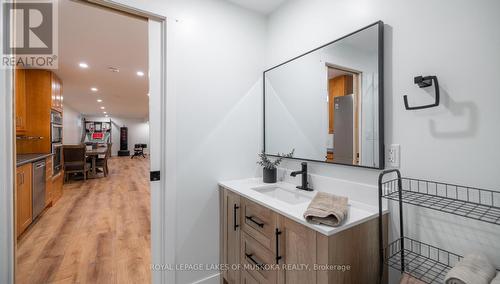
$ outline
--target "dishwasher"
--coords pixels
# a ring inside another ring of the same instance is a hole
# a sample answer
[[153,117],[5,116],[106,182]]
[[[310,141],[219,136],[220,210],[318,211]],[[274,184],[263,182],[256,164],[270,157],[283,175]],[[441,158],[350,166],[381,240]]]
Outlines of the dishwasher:
[[44,160],[36,162],[33,163],[32,195],[32,206],[33,220],[44,210],[45,206],[45,197],[46,175],[46,165]]

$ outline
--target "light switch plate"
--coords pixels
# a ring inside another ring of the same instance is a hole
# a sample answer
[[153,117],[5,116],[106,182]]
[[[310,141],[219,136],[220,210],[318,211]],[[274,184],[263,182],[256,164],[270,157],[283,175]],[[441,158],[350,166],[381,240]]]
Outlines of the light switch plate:
[[388,163],[387,163],[389,168],[396,168],[396,169],[400,168],[400,145],[398,144],[391,144],[388,149],[387,158],[388,156]]

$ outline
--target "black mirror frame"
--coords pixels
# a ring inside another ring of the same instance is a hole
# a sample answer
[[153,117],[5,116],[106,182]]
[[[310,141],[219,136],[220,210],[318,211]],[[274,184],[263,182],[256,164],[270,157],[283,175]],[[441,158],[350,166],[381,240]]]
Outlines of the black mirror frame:
[[266,72],[270,71],[281,66],[306,55],[346,38],[357,33],[374,26],[378,26],[378,56],[379,92],[378,96],[379,122],[378,129],[379,127],[379,140],[378,138],[379,160],[378,167],[374,167],[342,163],[330,162],[301,158],[286,158],[288,159],[315,162],[327,164],[340,165],[363,168],[381,170],[385,168],[385,156],[384,111],[384,25],[383,21],[378,21],[323,45],[293,58],[275,66],[263,71],[263,152],[269,156],[278,157],[274,154],[270,154],[266,152],[266,113],[265,104],[266,100],[265,79]]

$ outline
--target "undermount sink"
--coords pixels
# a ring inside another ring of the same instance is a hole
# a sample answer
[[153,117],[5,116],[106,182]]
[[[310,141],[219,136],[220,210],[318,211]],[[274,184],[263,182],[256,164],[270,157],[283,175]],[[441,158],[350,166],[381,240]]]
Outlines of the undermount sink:
[[295,189],[290,189],[282,187],[278,185],[269,186],[263,187],[251,188],[254,190],[265,195],[277,200],[293,205],[310,202],[312,198],[306,195],[299,192]]

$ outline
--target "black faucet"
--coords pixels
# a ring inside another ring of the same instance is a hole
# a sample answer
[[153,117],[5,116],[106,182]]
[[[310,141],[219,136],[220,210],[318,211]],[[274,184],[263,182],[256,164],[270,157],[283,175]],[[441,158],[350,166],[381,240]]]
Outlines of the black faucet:
[[302,184],[301,186],[297,186],[298,189],[309,191],[313,191],[313,189],[309,188],[307,178],[308,178],[307,171],[307,163],[302,161],[301,166],[302,167],[301,171],[295,171],[290,174],[292,175],[290,176],[295,177],[300,174],[302,175]]

